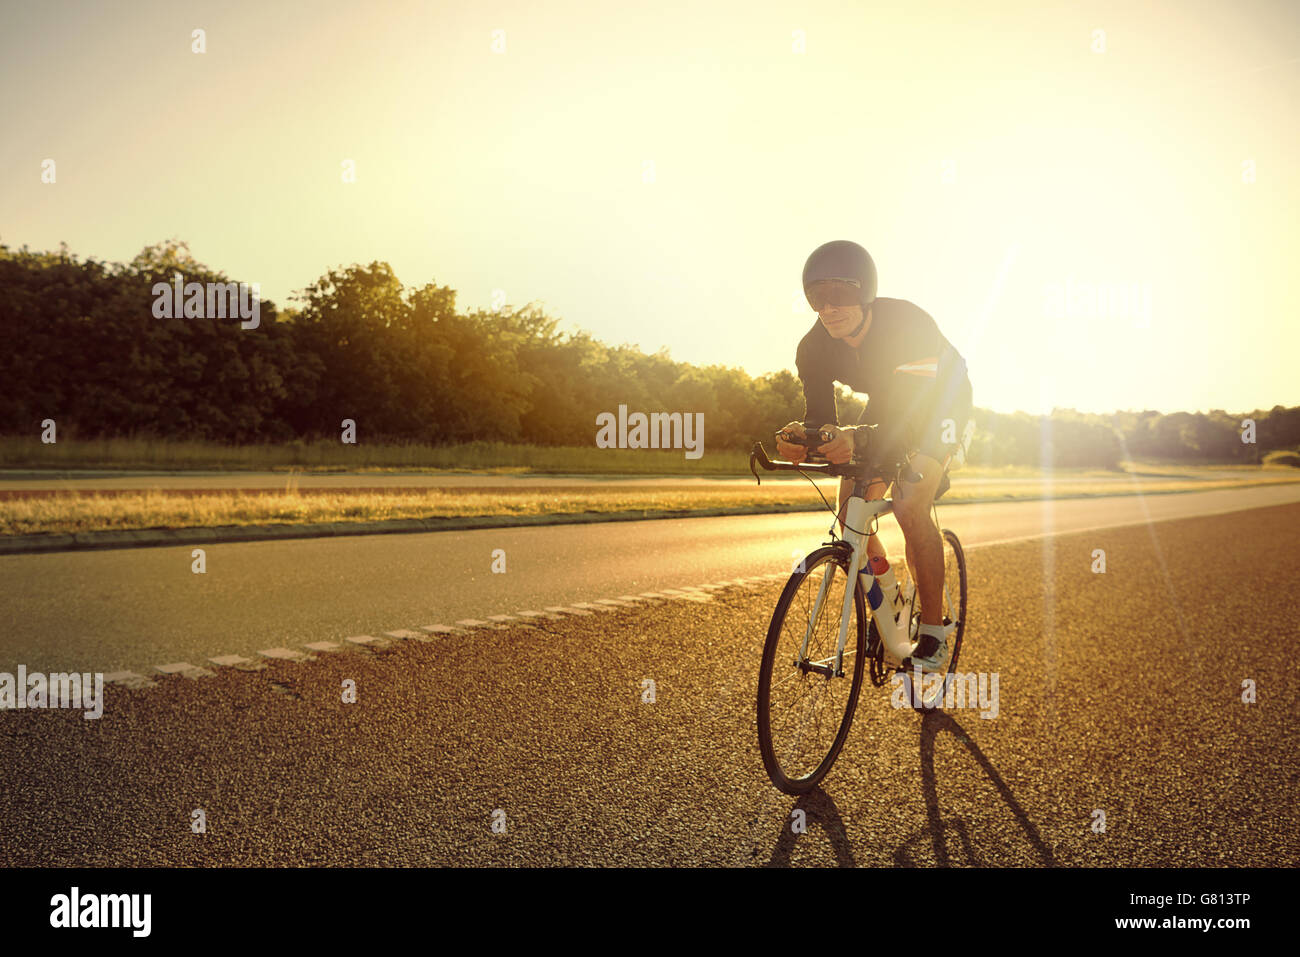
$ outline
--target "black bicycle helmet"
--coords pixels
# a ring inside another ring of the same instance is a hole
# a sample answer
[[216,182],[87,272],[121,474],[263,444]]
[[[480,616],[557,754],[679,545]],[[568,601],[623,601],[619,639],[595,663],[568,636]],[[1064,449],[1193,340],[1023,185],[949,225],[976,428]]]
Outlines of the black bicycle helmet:
[[861,293],[861,304],[864,309],[874,301],[877,291],[877,274],[875,265],[865,248],[854,242],[845,240],[837,240],[823,244],[813,251],[805,263],[802,278],[805,294],[811,284],[818,281],[835,280],[854,282],[859,286]]

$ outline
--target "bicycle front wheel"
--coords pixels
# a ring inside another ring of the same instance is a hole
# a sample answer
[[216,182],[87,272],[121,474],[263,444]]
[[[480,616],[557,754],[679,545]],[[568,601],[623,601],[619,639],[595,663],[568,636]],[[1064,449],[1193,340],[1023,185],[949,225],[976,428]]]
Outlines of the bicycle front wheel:
[[[769,627],[759,674],[757,713],[760,750],[767,773],[776,788],[792,796],[809,792],[824,778],[847,739],[860,689],[866,657],[866,615],[863,591],[847,579],[852,554],[848,547],[831,545],[813,551],[791,576],[779,599]],[[837,664],[837,648],[846,586],[854,592],[842,665]]]

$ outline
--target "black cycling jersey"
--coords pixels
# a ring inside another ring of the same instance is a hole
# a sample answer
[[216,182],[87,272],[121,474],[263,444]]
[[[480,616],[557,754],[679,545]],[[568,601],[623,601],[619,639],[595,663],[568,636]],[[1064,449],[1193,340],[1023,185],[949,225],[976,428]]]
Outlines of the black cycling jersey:
[[930,433],[932,423],[948,415],[955,419],[959,437],[971,412],[969,380],[965,361],[939,330],[934,318],[907,300],[877,298],[872,305],[872,318],[866,336],[856,350],[828,333],[819,319],[799,343],[795,362],[805,395],[805,424],[813,425],[838,424],[833,383],[838,381],[870,398],[858,424],[880,425],[880,438],[886,448],[919,449],[941,460],[946,449]]

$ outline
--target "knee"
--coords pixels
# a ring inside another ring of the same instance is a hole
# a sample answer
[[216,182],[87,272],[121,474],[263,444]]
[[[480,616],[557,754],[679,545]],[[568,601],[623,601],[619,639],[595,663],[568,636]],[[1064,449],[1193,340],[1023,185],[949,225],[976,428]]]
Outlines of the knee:
[[906,535],[919,528],[928,521],[929,503],[918,497],[909,500],[895,500],[894,507],[894,512],[900,526]]

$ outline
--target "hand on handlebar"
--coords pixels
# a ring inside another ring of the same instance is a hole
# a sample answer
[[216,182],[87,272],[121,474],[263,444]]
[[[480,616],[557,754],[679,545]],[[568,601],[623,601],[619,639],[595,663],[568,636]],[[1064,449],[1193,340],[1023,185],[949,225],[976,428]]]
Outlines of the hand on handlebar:
[[830,442],[825,443],[819,447],[818,451],[825,456],[828,461],[834,464],[846,464],[852,459],[854,451],[854,431],[852,427],[842,427],[826,425],[821,430],[834,436]]
[[810,452],[834,464],[848,464],[854,455],[854,427],[840,427],[828,424],[821,427],[818,432],[811,432],[801,423],[793,421],[776,433],[777,453],[785,460],[795,464],[806,462]]
[[776,446],[778,454],[782,459],[795,463],[800,463],[805,460],[807,453],[807,447],[802,444],[796,444],[786,441],[782,436],[789,435],[802,439],[806,437],[806,430],[801,422],[791,422],[776,433]]

